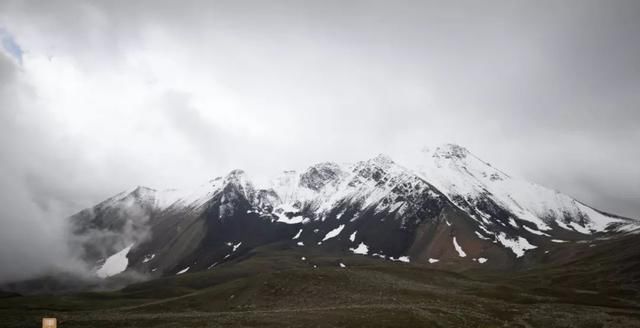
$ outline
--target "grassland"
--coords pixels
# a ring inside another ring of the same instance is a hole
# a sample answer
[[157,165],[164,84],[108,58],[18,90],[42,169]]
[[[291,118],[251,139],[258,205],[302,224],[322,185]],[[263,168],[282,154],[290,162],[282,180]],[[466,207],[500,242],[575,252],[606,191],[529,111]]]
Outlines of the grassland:
[[[42,316],[53,316],[60,320],[60,327],[540,327],[640,327],[640,305],[637,287],[613,279],[590,283],[586,267],[576,264],[569,270],[555,267],[523,272],[469,271],[458,273],[433,269],[427,265],[416,265],[371,259],[361,256],[340,257],[264,249],[256,252],[240,261],[223,265],[208,271],[158,279],[132,285],[118,291],[82,293],[67,295],[0,297],[1,327],[39,327]],[[347,268],[340,268],[339,263],[345,263]]]

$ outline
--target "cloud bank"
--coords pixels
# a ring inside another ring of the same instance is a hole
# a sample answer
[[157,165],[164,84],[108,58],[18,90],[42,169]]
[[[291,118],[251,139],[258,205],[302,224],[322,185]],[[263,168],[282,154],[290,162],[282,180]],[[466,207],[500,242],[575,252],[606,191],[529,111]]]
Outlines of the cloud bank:
[[640,139],[640,5],[635,1],[492,2],[364,1],[349,2],[223,1],[94,1],[4,1],[0,3],[0,203],[0,280],[30,276],[65,259],[65,217],[134,185],[177,187],[195,185],[239,167],[260,176],[321,161],[354,161],[385,153],[401,161],[418,154],[420,148],[446,142],[458,143],[507,172],[562,191],[602,210],[640,218],[640,153],[637,149]]

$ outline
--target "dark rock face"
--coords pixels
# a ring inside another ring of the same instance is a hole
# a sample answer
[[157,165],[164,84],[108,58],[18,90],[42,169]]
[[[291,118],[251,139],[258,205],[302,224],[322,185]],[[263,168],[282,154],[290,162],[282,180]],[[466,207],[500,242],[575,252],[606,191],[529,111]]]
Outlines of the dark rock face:
[[255,205],[261,210],[267,212],[272,212],[276,204],[280,203],[280,198],[277,193],[273,190],[269,189],[270,190],[260,190],[257,192],[256,203]]
[[317,191],[322,189],[328,184],[336,183],[340,178],[343,174],[342,170],[337,164],[328,162],[315,165],[311,167],[305,172],[300,176],[300,186],[308,188]]

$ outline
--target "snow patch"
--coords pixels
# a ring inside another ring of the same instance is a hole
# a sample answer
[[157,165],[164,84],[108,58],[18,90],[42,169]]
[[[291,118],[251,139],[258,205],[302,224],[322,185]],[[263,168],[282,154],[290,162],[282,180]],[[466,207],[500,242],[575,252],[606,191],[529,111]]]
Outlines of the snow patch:
[[525,225],[522,225],[523,228],[527,231],[534,234],[544,236],[550,237],[550,235],[546,233],[536,230],[532,229]]
[[525,238],[521,237],[517,237],[517,239],[513,239],[508,237],[505,233],[498,233],[497,237],[501,244],[506,247],[511,249],[512,251],[518,258],[524,255],[525,251],[537,248],[537,246],[530,244]]
[[401,262],[410,263],[410,258],[407,256],[403,256],[396,258],[392,257],[388,258],[392,261],[397,261]]
[[491,238],[486,237],[481,234],[477,231],[474,231],[475,233],[478,237],[479,238],[483,240],[491,240]]
[[128,264],[128,260],[127,256],[133,245],[133,243],[122,250],[115,254],[109,257],[104,263],[96,272],[97,276],[101,278],[106,278],[120,273],[126,270]]
[[304,229],[300,229],[297,233],[292,239],[293,240],[295,240],[299,238],[303,230]]
[[492,233],[486,228],[482,225],[479,225],[477,226],[487,234],[489,235],[493,235],[493,233]]
[[481,264],[482,264],[488,261],[488,259],[487,258],[480,257],[477,261]]
[[357,231],[354,231],[350,236],[349,238],[351,242],[354,242],[356,237]]
[[343,224],[327,233],[325,236],[322,240],[323,241],[333,238],[340,234],[340,232],[344,229],[345,225]]
[[456,237],[453,237],[453,244],[455,248],[455,249],[458,253],[459,257],[466,257],[466,253],[464,252],[462,248],[457,242]]
[[176,275],[180,275],[186,272],[191,268],[189,266],[184,269],[177,272]]
[[585,234],[591,234],[591,231],[588,229],[575,222],[570,222],[569,225],[575,230],[580,233]]
[[154,258],[155,258],[155,254],[149,254],[151,255],[146,255],[143,260],[142,263],[146,263],[150,261]]
[[350,248],[351,251],[355,254],[359,254],[366,255],[368,252],[368,246],[362,242],[357,246],[359,247],[355,248]]
[[277,217],[278,215],[278,219],[275,221],[287,224],[297,224],[302,223],[306,220],[301,216],[295,216],[291,217],[291,218],[284,214],[277,214],[276,212]]
[[237,244],[230,245],[232,246],[232,252],[235,252],[242,244],[242,242],[238,242]]
[[432,264],[435,263],[439,262],[441,260],[433,258],[429,258],[428,261],[428,262]]

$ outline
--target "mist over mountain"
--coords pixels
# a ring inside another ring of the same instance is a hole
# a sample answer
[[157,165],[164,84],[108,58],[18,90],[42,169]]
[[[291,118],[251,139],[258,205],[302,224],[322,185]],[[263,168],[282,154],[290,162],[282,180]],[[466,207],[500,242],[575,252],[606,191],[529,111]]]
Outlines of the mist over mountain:
[[324,162],[313,165],[300,172],[289,170],[271,178],[252,179],[249,174],[239,168],[195,188],[158,190],[141,186],[120,193],[69,218],[70,232],[67,244],[76,260],[84,264],[74,273],[92,282],[93,288],[106,288],[103,279],[120,275],[123,282],[207,270],[248,257],[256,248],[275,243],[286,249],[333,254],[354,254],[390,261],[417,263],[459,271],[479,265],[499,270],[525,270],[553,262],[548,254],[578,244],[594,246],[601,240],[622,238],[640,231],[640,221],[600,211],[557,191],[511,176],[479,158],[460,145],[447,144],[431,149],[423,149],[419,161],[405,166],[384,155],[350,164]]
[[[314,161],[353,162],[384,153],[402,163],[408,163],[419,146],[447,142],[461,143],[511,173],[567,193],[599,209],[631,217],[639,217],[640,180],[636,106],[639,62],[637,3],[623,2],[613,5],[569,1],[550,9],[538,3],[522,3],[510,9],[493,4],[438,4],[408,1],[402,4],[284,4],[276,6],[189,1],[177,6],[167,2],[110,3],[3,1],[0,5],[0,147],[2,179],[0,201],[2,205],[0,245],[2,261],[21,264],[0,268],[0,280],[35,274],[69,258],[65,249],[67,217],[135,184],[165,188],[184,188],[240,167],[259,178],[271,176],[285,168],[303,169]],[[39,236],[37,241],[18,237],[26,234]]]

